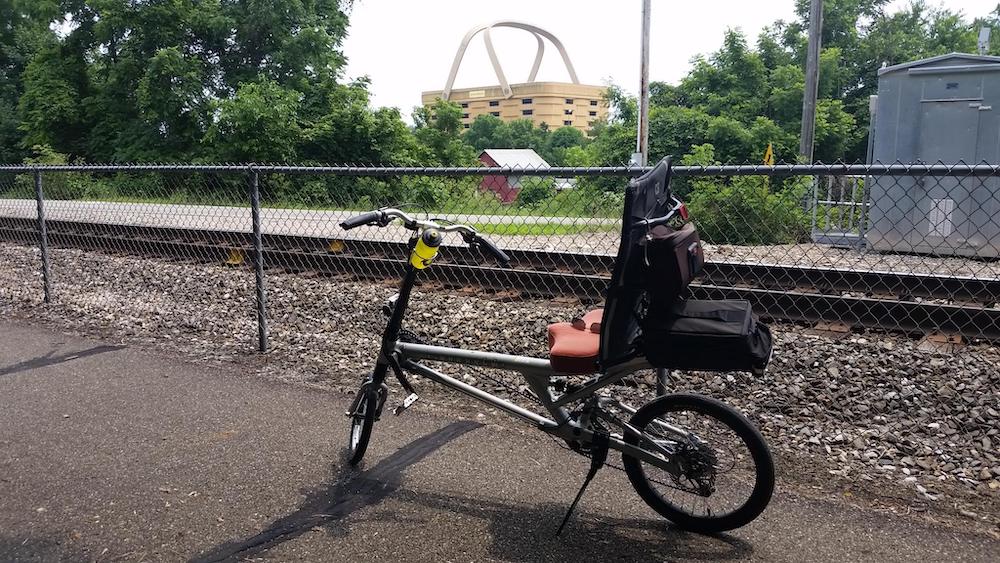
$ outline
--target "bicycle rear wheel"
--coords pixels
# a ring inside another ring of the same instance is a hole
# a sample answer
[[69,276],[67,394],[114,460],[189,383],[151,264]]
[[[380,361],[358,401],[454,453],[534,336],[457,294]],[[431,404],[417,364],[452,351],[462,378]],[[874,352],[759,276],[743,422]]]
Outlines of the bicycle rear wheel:
[[630,456],[623,455],[624,467],[631,483],[641,498],[658,513],[681,528],[698,533],[715,533],[741,527],[756,518],[767,506],[774,489],[774,470],[772,457],[762,436],[741,414],[720,401],[699,395],[686,393],[667,395],[651,401],[638,410],[630,421],[630,425],[643,434],[643,439],[626,434],[625,442],[642,447],[640,443],[649,440],[673,453],[672,458],[680,468],[676,475]]

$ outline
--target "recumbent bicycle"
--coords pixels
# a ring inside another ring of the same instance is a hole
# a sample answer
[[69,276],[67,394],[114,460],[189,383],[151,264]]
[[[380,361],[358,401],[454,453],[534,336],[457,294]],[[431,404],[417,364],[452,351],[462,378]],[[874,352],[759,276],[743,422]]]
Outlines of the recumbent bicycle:
[[[665,159],[644,175],[630,181],[626,190],[620,244],[603,309],[592,310],[573,322],[548,326],[549,358],[537,358],[423,344],[404,337],[403,321],[418,274],[431,265],[446,233],[458,233],[466,243],[509,267],[508,255],[468,225],[417,219],[398,209],[384,208],[355,216],[340,224],[346,231],[363,225],[383,227],[398,219],[413,233],[409,242],[410,254],[399,290],[383,308],[389,317],[374,369],[364,380],[346,415],[350,418],[348,453],[351,465],[361,462],[388,395],[387,376],[391,370],[408,395],[395,411],[396,415],[411,406],[419,398],[405,374],[413,373],[496,407],[566,442],[571,449],[591,458],[591,466],[578,495],[565,515],[564,526],[595,472],[605,464],[609,448],[621,452],[624,471],[639,496],[655,511],[682,529],[711,534],[744,526],[760,514],[770,500],[774,485],[773,461],[762,435],[742,414],[718,400],[694,393],[663,394],[637,409],[609,395],[607,388],[640,370],[763,371],[771,357],[771,336],[766,326],[757,322],[748,302],[683,299],[683,292],[705,262],[698,235],[683,203],[670,192],[670,159]],[[518,372],[548,417],[424,365],[422,361],[442,362]],[[592,376],[575,385],[567,379]]]

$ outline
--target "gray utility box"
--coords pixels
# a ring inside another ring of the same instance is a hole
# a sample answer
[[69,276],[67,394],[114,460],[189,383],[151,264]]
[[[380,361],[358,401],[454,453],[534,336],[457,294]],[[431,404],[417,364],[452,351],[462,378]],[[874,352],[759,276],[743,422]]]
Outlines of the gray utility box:
[[[886,164],[897,163],[981,163],[1000,164],[1000,57],[954,53],[880,69],[872,161]],[[883,176],[871,178],[869,227],[865,235],[868,246],[874,250],[985,257],[997,257],[1000,253],[1000,179],[994,177]]]

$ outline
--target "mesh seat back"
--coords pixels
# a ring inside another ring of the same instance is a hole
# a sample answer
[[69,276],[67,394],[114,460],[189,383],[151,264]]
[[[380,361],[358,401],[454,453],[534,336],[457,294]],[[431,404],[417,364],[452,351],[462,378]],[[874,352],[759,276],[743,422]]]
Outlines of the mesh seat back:
[[643,257],[640,242],[647,233],[642,221],[664,216],[671,208],[670,186],[671,166],[670,160],[667,156],[645,174],[630,181],[626,189],[622,223],[621,239],[610,283],[607,291],[600,337],[600,366],[604,369],[632,358],[635,354],[634,345],[640,331],[638,313],[642,301],[644,290],[641,278]]

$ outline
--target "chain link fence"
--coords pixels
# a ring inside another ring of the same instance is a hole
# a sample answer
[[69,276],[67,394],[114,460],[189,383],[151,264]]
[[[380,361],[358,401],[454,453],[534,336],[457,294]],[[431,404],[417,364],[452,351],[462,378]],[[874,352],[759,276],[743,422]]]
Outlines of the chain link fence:
[[[337,224],[355,213],[389,205],[429,218],[471,225],[510,253],[513,267],[505,270],[455,239],[447,239],[438,266],[429,270],[430,282],[461,290],[544,296],[572,295],[593,303],[601,300],[618,245],[624,187],[642,168],[542,168],[538,169],[239,166],[45,166],[0,167],[0,236],[6,242],[33,249],[39,280],[35,294],[39,300],[59,299],[59,278],[76,275],[51,258],[49,247],[96,250],[231,266],[235,286],[219,289],[229,310],[237,310],[246,321],[237,334],[255,333],[261,350],[267,347],[267,277],[268,272],[347,274],[368,279],[392,279],[405,262],[408,232],[400,226],[358,228],[347,234]],[[994,340],[1000,336],[1000,172],[993,165],[876,165],[674,166],[673,191],[686,202],[703,238],[708,262],[704,276],[690,289],[696,297],[749,299],[763,316],[781,320],[834,323],[916,333],[939,333]],[[114,299],[95,282],[93,299]]]
[[[419,290],[406,327],[435,344],[544,357],[545,327],[599,304],[615,260],[625,186],[642,168],[464,169],[243,166],[76,166],[0,167],[0,319],[9,311],[103,332],[194,357],[237,362],[251,349],[271,350],[256,361],[269,376],[354,391],[360,372],[371,367],[384,321],[378,310],[397,285],[410,233],[398,225],[342,231],[338,223],[351,215],[389,204],[422,216],[472,225],[512,255],[509,271],[450,237]],[[697,372],[675,374],[676,388],[710,394],[747,413],[782,457],[786,471],[812,475],[822,484],[835,480],[906,492],[916,501],[996,518],[1000,485],[997,348],[1000,331],[1000,170],[991,165],[858,165],[674,167],[673,185],[702,234],[707,260],[705,272],[689,290],[695,297],[749,299],[758,313],[775,321],[775,360],[762,376]],[[503,395],[486,369],[470,368],[455,376]],[[945,335],[944,345],[883,336],[878,331]],[[960,338],[987,341],[964,347],[950,346]],[[791,325],[790,321],[826,328],[820,332]],[[507,388],[524,383],[508,377]],[[876,328],[874,335],[851,328]]]

